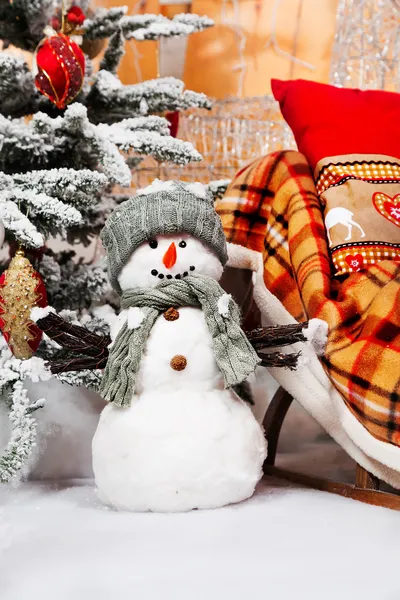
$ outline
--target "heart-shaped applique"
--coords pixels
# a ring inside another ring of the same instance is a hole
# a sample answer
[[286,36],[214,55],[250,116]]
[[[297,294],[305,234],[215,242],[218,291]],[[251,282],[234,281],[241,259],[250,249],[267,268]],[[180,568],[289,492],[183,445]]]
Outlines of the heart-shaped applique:
[[363,258],[361,254],[358,254],[354,255],[347,255],[345,259],[346,262],[353,271],[359,271],[362,267],[364,262]]
[[381,192],[374,193],[372,198],[375,209],[384,217],[391,222],[400,228],[400,194],[396,194],[395,196],[391,197]]

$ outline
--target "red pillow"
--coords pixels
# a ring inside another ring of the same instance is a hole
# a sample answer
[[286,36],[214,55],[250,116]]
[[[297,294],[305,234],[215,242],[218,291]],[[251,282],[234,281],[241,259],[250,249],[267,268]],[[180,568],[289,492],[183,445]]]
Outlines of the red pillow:
[[400,260],[400,94],[382,91],[362,91],[355,89],[348,89],[302,80],[286,81],[272,80],[273,94],[280,103],[282,113],[293,132],[300,152],[305,155],[314,172],[317,190],[324,208],[325,224],[333,265],[337,275],[362,270],[381,260]]
[[377,154],[400,158],[400,94],[384,91],[349,89],[303,80],[281,81],[274,78],[271,82],[274,97],[280,104],[282,114],[292,130],[299,150],[305,155],[313,170],[321,159],[332,156],[351,154]]

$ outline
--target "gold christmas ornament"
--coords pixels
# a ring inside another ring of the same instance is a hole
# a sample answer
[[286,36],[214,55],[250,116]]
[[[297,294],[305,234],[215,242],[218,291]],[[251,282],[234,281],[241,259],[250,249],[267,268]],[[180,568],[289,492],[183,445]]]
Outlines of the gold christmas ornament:
[[44,308],[47,304],[47,296],[44,284],[40,276],[35,270],[30,262],[25,256],[23,250],[18,250],[10,263],[8,268],[0,278],[0,328],[14,356],[20,359],[28,359],[36,352],[41,340],[42,332],[30,318],[31,309],[37,306]]

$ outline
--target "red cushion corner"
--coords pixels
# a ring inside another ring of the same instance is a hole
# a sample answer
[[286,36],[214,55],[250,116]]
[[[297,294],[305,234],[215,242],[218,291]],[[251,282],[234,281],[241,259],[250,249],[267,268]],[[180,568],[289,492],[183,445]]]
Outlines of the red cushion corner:
[[283,102],[286,93],[287,85],[288,82],[277,79],[271,79],[271,87],[274,98],[279,102]]
[[334,86],[301,79],[288,81],[272,79],[271,85],[274,98],[279,101],[282,114],[293,132],[299,151],[304,154],[313,170],[321,159],[333,156],[352,154],[380,154],[400,158],[400,93],[377,90],[361,90],[349,88],[339,88]]

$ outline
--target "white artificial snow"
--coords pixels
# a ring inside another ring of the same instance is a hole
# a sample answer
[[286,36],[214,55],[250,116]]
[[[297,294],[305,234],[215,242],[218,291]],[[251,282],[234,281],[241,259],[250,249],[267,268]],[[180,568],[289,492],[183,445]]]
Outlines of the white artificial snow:
[[137,154],[153,156],[157,161],[165,161],[183,165],[196,161],[201,161],[201,156],[190,142],[180,140],[167,135],[161,134],[156,131],[142,130],[133,131],[118,123],[110,125],[102,124],[97,127],[110,141],[118,146],[121,150],[126,151],[133,149]]
[[171,37],[188,35],[194,31],[191,27],[184,24],[170,22],[168,19],[167,22],[155,22],[145,28],[135,30],[129,35],[127,39],[131,39],[132,38],[138,41],[159,39],[161,37]]
[[162,135],[170,135],[170,129],[168,120],[162,117],[149,115],[144,117],[135,117],[124,119],[118,123],[118,127],[133,131],[143,130],[146,131],[155,131]]
[[21,374],[27,378],[34,383],[38,383],[40,381],[49,381],[52,377],[51,371],[43,359],[34,356],[29,359],[21,362],[20,369]]
[[194,195],[199,198],[204,199],[206,199],[207,195],[207,188],[209,187],[199,182],[194,182],[187,185],[187,189]]
[[117,317],[114,309],[108,304],[103,305],[98,307],[93,308],[93,315],[106,322],[111,327],[115,321]]
[[[186,36],[212,26],[215,23],[207,17],[203,17],[196,15],[178,14],[171,20],[161,15],[137,15],[130,17],[126,17],[122,21],[122,27],[125,32],[126,39],[134,38],[139,41],[159,39],[161,37],[165,37]],[[142,23],[144,27],[137,27],[129,31],[127,25],[139,24]]]
[[44,193],[49,196],[53,196],[67,202],[76,208],[86,208],[92,205],[96,202],[96,194],[104,190],[108,182],[107,177],[102,173],[85,169],[78,170],[66,168],[54,168],[18,174],[13,175],[10,179],[9,185],[13,185],[24,191],[28,190],[38,193]]
[[208,185],[209,189],[213,192],[217,191],[220,187],[226,187],[230,184],[231,180],[229,179],[222,179],[218,180],[215,180],[211,181]]
[[98,154],[104,171],[110,181],[114,182],[126,187],[130,186],[131,176],[130,170],[123,157],[113,142],[109,139],[100,125],[94,125],[87,119],[87,108],[77,102],[68,107],[64,114],[63,123],[63,129],[72,131],[77,128],[84,139],[89,140],[92,150]]
[[100,70],[97,74],[96,79],[97,85],[103,93],[105,93],[121,89],[122,85],[121,80],[112,73],[108,71],[104,70]]
[[137,14],[125,16],[126,12],[117,7],[105,11],[100,8],[92,19],[86,19],[83,26],[90,38],[105,37],[120,29],[127,40],[133,37],[140,40],[147,39],[158,39],[160,35],[171,36],[181,33],[186,35],[206,29],[214,24],[212,20],[205,16],[191,15],[182,14],[174,16],[171,20],[161,15],[149,14]]
[[212,19],[205,15],[203,16],[191,13],[181,13],[173,16],[172,22],[176,22],[183,23],[190,26],[194,28],[195,31],[201,31],[206,28],[212,27],[216,23]]
[[211,108],[211,103],[205,94],[194,92],[190,90],[184,90],[184,83],[173,77],[160,78],[126,86],[120,89],[121,83],[112,73],[101,69],[95,76],[94,87],[102,102],[111,112],[116,102],[123,103],[126,110],[130,109],[134,113],[144,114],[162,112],[166,110],[184,110],[188,108]]
[[[46,397],[46,402],[44,407],[34,413],[37,424],[36,445],[23,470],[24,476],[36,479],[56,479],[93,477],[91,449],[92,438],[96,429],[100,413],[105,405],[104,400],[96,394],[82,387],[73,386],[62,383],[53,377],[50,381],[36,383],[26,382],[29,395],[34,402],[37,398]],[[2,422],[0,417],[0,431]]]
[[131,307],[128,309],[127,322],[127,327],[132,330],[140,327],[145,317],[145,315],[143,311],[138,307]]
[[17,240],[29,247],[39,248],[43,246],[44,242],[44,239],[32,222],[22,213],[14,202],[7,200],[7,192],[0,192],[0,216],[6,229],[14,233]]
[[76,226],[82,223],[82,215],[76,208],[69,206],[63,202],[55,198],[53,198],[43,193],[36,193],[29,190],[24,191],[26,192],[18,191],[13,192],[13,201],[24,200],[29,207],[31,216],[35,215],[43,215],[48,219],[56,217],[56,223],[58,226],[67,227]]
[[33,322],[37,322],[40,319],[42,319],[46,317],[51,313],[55,313],[56,312],[54,308],[50,306],[47,306],[43,308],[41,307],[36,307],[32,308],[30,315],[31,318]]
[[156,178],[150,185],[138,190],[135,195],[139,196],[148,195],[164,191],[172,190],[174,187],[174,181],[163,181]]
[[2,393],[1,402],[8,398],[11,406],[7,421],[7,426],[0,422],[0,439],[4,435],[2,430],[6,430],[8,438],[4,441],[5,449],[0,455],[0,484],[10,481],[23,466],[30,455],[36,443],[36,421],[33,415],[36,410],[44,406],[45,399],[41,398],[31,401],[24,380],[29,379],[36,381],[48,381],[51,375],[43,360],[37,357],[24,361],[14,357],[5,342],[4,338],[1,339],[0,355],[0,389]]
[[304,334],[307,339],[312,345],[317,355],[321,355],[324,353],[327,341],[328,331],[328,325],[325,321],[318,319],[311,319],[308,324],[308,328],[304,330]]
[[[190,512],[186,514],[139,514],[119,513],[104,507],[97,498],[91,481],[25,483],[17,488],[0,486],[0,567],[2,600],[124,600],[132,598],[143,600],[243,600],[247,598],[263,598],[281,600],[396,600],[400,594],[400,584],[397,576],[400,539],[400,513],[316,491],[292,487],[268,478],[259,485],[256,495],[244,503],[215,510]],[[300,455],[308,468],[319,455]]]
[[224,318],[228,318],[229,316],[229,305],[232,298],[231,294],[224,293],[219,299],[217,303],[218,309],[219,314],[223,316]]
[[143,97],[140,101],[139,108],[139,110],[140,114],[145,115],[149,112],[149,106],[147,102]]
[[[164,191],[172,190],[175,186],[175,182],[171,180],[166,181],[155,179],[150,185],[137,191],[137,195],[147,195]],[[203,199],[207,198],[207,186],[199,182],[195,182],[193,183],[185,184],[186,189],[191,193],[197,197]]]

